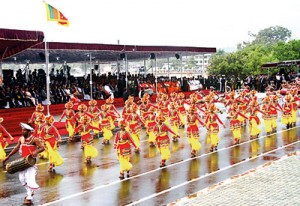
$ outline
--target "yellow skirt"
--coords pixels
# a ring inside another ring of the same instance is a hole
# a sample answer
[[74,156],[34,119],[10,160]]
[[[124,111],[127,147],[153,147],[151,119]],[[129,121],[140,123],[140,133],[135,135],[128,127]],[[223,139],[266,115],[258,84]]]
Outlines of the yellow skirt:
[[[100,120],[98,121],[92,121],[92,126],[98,128],[99,128]],[[95,135],[100,133],[100,131],[98,130],[93,130],[93,134]]]
[[273,120],[273,118],[269,121],[271,121],[271,126],[272,128],[276,128],[277,126],[277,118],[274,118]]
[[67,124],[67,128],[66,128],[68,132],[70,138],[71,137],[74,135],[74,130],[75,130],[71,123],[69,121]]
[[283,114],[282,119],[282,124],[287,124],[291,123],[291,116],[284,116]]
[[106,140],[110,140],[113,136],[113,135],[112,131],[106,128],[104,128],[103,131],[103,138]]
[[97,150],[93,145],[89,144],[85,144],[84,149],[84,154],[87,159],[87,157],[96,158],[98,156],[98,152]]
[[211,133],[210,135],[211,141],[211,145],[216,146],[218,144],[219,140],[218,134],[216,133]]
[[129,155],[127,156],[118,155],[118,159],[120,163],[120,167],[121,173],[125,172],[126,171],[130,171],[132,167],[132,164],[130,162],[130,157]]
[[149,136],[148,140],[149,142],[153,142],[154,143],[156,138],[154,132],[149,132]]
[[261,130],[259,128],[257,123],[254,118],[251,120],[250,133],[251,136],[255,136],[259,134],[260,134]]
[[198,139],[198,138],[193,137],[193,135],[189,138],[188,139],[188,140],[192,148],[192,150],[199,151],[201,149],[201,145]]
[[2,160],[6,158],[6,154],[1,144],[0,145],[0,160]]
[[45,148],[45,150],[39,154],[39,157],[44,159],[48,159],[49,155],[48,154],[47,148]]
[[185,115],[181,114],[179,114],[179,116],[180,120],[183,125],[186,124],[185,117]]
[[241,139],[241,130],[239,127],[238,129],[233,129],[232,131],[234,140],[235,139]]
[[296,114],[297,110],[292,110],[291,124],[292,123],[297,122],[297,112]]
[[164,160],[168,160],[170,158],[171,154],[168,146],[164,146],[166,147],[161,147],[160,146],[159,151],[161,155],[161,159]]
[[174,125],[173,127],[172,125],[172,129],[175,134],[178,134],[178,129],[179,131],[178,126]]
[[59,166],[63,164],[64,162],[64,161],[58,152],[56,146],[56,144],[54,148],[50,147],[52,146],[48,143],[50,142],[45,142],[48,154],[49,159],[49,163],[56,165],[54,166]]
[[271,132],[272,130],[272,126],[271,128],[272,123],[270,119],[265,119],[264,122],[265,131],[267,132]]
[[131,136],[135,144],[139,149],[140,147],[140,139],[138,135],[139,134],[131,134]]
[[110,120],[110,130],[114,130],[115,128],[114,120]]

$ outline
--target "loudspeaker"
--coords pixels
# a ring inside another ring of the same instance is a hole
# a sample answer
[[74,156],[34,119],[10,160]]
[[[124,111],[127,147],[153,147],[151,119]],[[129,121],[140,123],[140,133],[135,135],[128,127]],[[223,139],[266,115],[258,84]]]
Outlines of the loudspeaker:
[[176,59],[179,59],[180,57],[180,55],[179,54],[175,54]]
[[99,65],[94,65],[94,70],[98,71],[97,70],[99,69]]
[[45,61],[45,54],[43,53],[39,53],[39,56],[42,61]]
[[150,59],[155,59],[156,58],[154,53],[151,53],[150,55]]
[[125,59],[125,53],[121,53],[120,55],[120,59]]

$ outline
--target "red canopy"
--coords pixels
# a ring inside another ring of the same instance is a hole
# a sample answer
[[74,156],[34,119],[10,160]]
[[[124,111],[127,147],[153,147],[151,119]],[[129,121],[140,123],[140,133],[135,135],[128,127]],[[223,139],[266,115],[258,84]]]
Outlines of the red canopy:
[[38,44],[42,42],[43,42],[44,36],[43,32],[37,31],[16,30],[8,29],[1,29],[0,27],[0,61],[4,59],[14,55],[20,52]]

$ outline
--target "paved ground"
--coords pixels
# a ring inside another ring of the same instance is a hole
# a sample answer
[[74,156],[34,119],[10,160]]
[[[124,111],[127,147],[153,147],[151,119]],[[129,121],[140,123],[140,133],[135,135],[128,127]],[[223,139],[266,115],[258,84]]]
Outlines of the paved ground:
[[300,205],[299,184],[300,186],[300,152],[298,152],[291,156],[286,156],[278,160],[248,172],[232,178],[206,189],[170,204],[168,205],[221,205],[267,205],[265,206],[274,205]]

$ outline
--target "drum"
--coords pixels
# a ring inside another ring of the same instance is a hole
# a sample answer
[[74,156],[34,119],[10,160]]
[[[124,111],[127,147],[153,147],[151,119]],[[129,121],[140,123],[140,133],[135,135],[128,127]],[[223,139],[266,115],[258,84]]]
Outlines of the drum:
[[13,174],[19,171],[22,171],[28,168],[34,166],[36,162],[36,158],[34,158],[30,155],[25,158],[21,158],[13,161],[7,164],[6,167],[6,171],[11,174]]
[[281,89],[280,92],[280,94],[284,96],[285,95],[287,94],[288,90],[286,89]]

